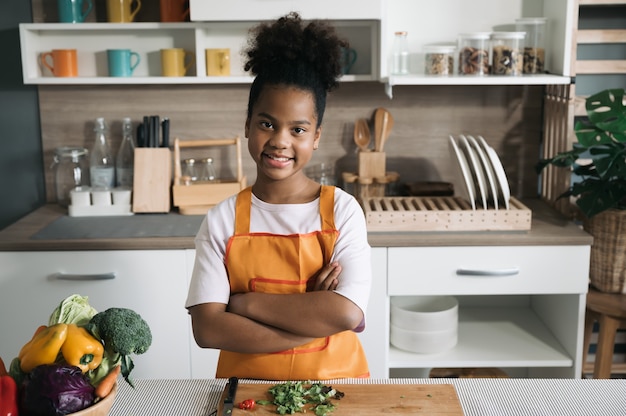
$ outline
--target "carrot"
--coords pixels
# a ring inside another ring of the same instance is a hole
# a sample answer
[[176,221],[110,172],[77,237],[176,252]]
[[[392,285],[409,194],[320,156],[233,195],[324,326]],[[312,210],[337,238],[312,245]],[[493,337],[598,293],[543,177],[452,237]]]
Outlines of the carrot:
[[121,371],[121,365],[117,365],[112,369],[110,370],[108,374],[104,377],[96,387],[95,392],[96,397],[102,399],[106,397],[112,390],[116,382],[117,378]]
[[8,373],[5,365],[1,357],[0,358],[0,377],[8,375]]

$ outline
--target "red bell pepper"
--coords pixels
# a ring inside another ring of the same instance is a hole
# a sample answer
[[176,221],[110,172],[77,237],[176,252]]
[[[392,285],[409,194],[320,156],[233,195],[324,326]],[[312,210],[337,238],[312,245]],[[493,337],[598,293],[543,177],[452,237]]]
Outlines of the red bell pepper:
[[0,357],[0,416],[18,416],[18,389],[15,380],[7,373],[5,365]]

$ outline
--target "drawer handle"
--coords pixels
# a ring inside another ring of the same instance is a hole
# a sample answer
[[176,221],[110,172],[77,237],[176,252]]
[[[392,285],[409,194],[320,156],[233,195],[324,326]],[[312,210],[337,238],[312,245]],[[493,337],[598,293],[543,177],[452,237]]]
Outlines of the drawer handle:
[[74,274],[56,273],[51,276],[54,279],[62,280],[81,281],[88,281],[111,280],[116,278],[115,272],[109,272],[111,273],[93,274]]
[[494,277],[505,276],[511,276],[519,274],[520,270],[516,267],[512,268],[507,268],[495,270],[488,270],[466,269],[457,269],[456,274],[460,276],[490,276]]

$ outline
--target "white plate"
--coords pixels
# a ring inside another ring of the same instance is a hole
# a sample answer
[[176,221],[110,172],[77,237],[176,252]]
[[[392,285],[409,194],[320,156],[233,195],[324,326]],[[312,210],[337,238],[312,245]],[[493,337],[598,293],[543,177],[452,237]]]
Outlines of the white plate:
[[[509,208],[510,190],[505,172],[502,164],[497,154],[493,148],[487,145],[487,155],[489,158],[495,173],[496,177],[498,181],[499,189],[506,209],[508,210]],[[479,140],[481,139],[484,141],[481,136],[478,136]]]
[[497,185],[494,171],[489,160],[485,150],[483,148],[477,141],[473,136],[467,136],[467,139],[474,149],[482,165],[488,185],[488,199],[493,205],[495,210],[499,209],[498,208],[498,198]]
[[482,205],[483,209],[487,209],[487,185],[481,165],[475,152],[464,135],[460,135],[459,141],[460,143],[459,147],[466,157],[475,186],[476,191],[476,198]]
[[476,210],[475,199],[474,195],[476,195],[470,171],[465,157],[457,145],[453,137],[449,135],[449,150],[451,159],[455,162],[457,162],[452,164],[456,166],[455,173],[455,183],[454,181],[455,192],[462,192],[464,197],[470,204],[473,210]]

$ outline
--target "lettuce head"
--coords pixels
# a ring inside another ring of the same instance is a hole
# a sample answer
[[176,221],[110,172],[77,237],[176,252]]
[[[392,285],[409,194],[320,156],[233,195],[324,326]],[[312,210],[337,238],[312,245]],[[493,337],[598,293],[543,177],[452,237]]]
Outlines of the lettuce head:
[[88,297],[75,294],[73,294],[64,299],[51,314],[48,325],[50,326],[58,323],[73,324],[80,326],[87,324],[97,312],[88,302]]

